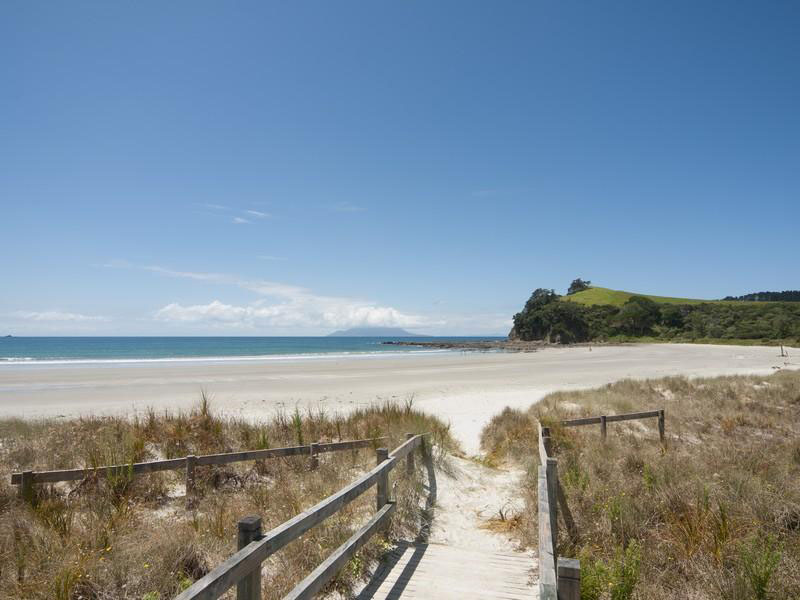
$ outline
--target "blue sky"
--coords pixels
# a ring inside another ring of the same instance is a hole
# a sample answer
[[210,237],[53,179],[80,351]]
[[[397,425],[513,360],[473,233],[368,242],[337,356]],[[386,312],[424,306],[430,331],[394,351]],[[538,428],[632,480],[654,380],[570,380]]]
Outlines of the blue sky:
[[506,333],[512,316],[537,286],[562,290],[577,275],[609,287],[668,295],[715,298],[754,291],[800,288],[797,235],[800,216],[800,6],[796,2],[280,2],[1,3],[0,8],[0,253],[0,330],[18,334],[213,334],[312,335],[354,325],[399,325],[424,333],[465,334]]

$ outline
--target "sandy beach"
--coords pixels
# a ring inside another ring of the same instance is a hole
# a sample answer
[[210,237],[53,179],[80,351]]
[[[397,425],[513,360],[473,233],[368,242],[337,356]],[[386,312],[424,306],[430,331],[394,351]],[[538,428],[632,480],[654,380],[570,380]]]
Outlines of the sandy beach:
[[553,390],[592,387],[628,377],[645,378],[674,375],[705,376],[752,373],[769,374],[777,368],[797,368],[800,364],[800,349],[787,349],[791,358],[780,358],[778,348],[679,344],[547,348],[534,353],[517,354],[465,352],[279,360],[203,361],[111,364],[0,364],[0,416],[39,417],[70,417],[92,414],[132,414],[149,408],[178,410],[196,403],[202,388],[211,394],[217,410],[254,419],[297,407],[345,412],[377,401],[404,401],[413,397],[414,406],[448,419],[467,453],[477,453],[479,432],[485,423],[505,406],[526,407]]

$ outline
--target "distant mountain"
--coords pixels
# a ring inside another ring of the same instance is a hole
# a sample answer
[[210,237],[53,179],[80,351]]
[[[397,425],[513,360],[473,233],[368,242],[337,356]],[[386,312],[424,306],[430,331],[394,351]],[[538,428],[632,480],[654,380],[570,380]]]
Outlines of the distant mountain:
[[326,337],[429,337],[409,332],[401,328],[391,327],[357,327],[344,330],[336,331]]

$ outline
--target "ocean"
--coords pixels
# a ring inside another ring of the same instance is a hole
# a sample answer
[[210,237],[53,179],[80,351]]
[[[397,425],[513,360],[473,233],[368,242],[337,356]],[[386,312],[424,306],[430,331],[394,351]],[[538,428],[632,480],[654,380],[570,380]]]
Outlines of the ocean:
[[397,353],[448,352],[444,350],[406,346],[387,345],[382,342],[394,340],[413,341],[471,341],[503,338],[483,337],[440,337],[406,338],[364,337],[2,337],[0,341],[0,364],[41,363],[101,363],[212,360],[255,360],[301,358]]

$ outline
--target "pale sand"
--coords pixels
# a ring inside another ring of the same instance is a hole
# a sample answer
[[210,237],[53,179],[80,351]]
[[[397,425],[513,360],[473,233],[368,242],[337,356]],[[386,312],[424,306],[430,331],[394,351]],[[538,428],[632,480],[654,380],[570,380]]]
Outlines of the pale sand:
[[218,410],[255,419],[278,411],[310,407],[343,412],[386,399],[401,401],[414,395],[414,406],[451,421],[454,432],[468,453],[477,453],[481,427],[505,406],[526,408],[552,390],[586,388],[629,377],[644,378],[683,374],[691,376],[774,372],[773,367],[794,368],[800,364],[800,350],[788,348],[790,359],[780,358],[778,348],[729,346],[658,344],[644,345],[550,348],[527,354],[480,353],[442,353],[393,356],[211,362],[185,362],[58,365],[0,364],[0,416],[74,416],[92,414],[131,414],[148,408],[186,409],[198,400],[201,388],[210,392]]

